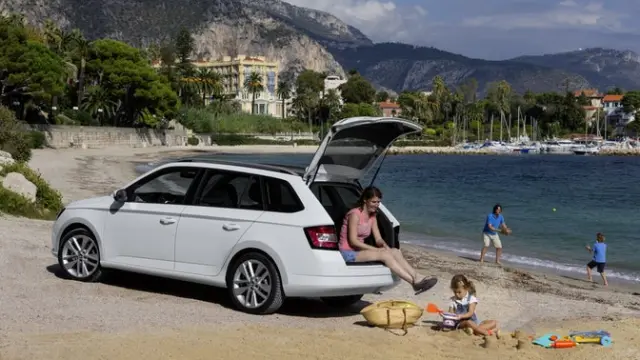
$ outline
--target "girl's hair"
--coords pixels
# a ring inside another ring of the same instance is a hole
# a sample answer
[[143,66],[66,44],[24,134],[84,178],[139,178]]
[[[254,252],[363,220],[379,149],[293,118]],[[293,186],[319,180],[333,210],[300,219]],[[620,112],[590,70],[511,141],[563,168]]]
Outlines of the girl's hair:
[[375,197],[382,199],[382,193],[377,187],[373,186],[369,186],[364,189],[363,190],[361,195],[359,199],[356,204],[357,207],[362,207],[364,206],[365,202]]
[[598,232],[596,236],[597,241],[599,242],[603,242],[605,239],[605,237],[603,233]]
[[475,295],[476,294],[476,290],[474,285],[472,281],[471,281],[465,276],[461,274],[458,274],[453,277],[451,281],[450,287],[452,290],[456,290],[457,288],[462,287],[466,289],[471,295]]

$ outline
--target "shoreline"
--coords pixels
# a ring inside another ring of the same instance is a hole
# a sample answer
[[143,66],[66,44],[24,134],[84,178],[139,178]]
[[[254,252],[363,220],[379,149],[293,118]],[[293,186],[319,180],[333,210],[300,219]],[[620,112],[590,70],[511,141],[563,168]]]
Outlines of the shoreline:
[[[106,358],[152,357],[161,358],[210,359],[212,353],[225,360],[244,355],[291,360],[312,354],[312,358],[338,357],[350,352],[351,358],[374,360],[395,357],[436,360],[491,357],[524,360],[556,359],[581,360],[596,355],[603,360],[633,358],[640,349],[635,339],[640,335],[640,287],[611,282],[608,289],[583,280],[507,264],[501,267],[488,262],[483,264],[446,252],[403,243],[401,248],[408,260],[419,268],[422,275],[439,277],[439,283],[431,290],[416,297],[410,286],[404,283],[380,295],[366,294],[362,302],[349,309],[335,310],[314,299],[289,299],[280,312],[271,316],[253,316],[231,309],[226,291],[205,286],[129,273],[114,274],[107,280],[94,284],[60,280],[56,263],[50,252],[51,222],[25,219],[2,215],[0,219],[0,269],[6,276],[0,277],[0,285],[4,290],[0,311],[4,315],[0,327],[0,356],[4,359],[84,359],[89,350]],[[521,329],[527,332],[541,334],[549,329],[566,335],[569,331],[603,329],[612,332],[615,346],[602,352],[590,344],[567,350],[546,350],[534,347],[516,351],[516,341],[507,336],[492,348],[483,348],[481,337],[470,337],[460,332],[444,333],[431,329],[438,316],[424,313],[418,327],[409,329],[407,336],[396,337],[385,331],[364,326],[359,310],[369,303],[382,300],[403,299],[425,306],[429,301],[445,307],[450,296],[449,281],[456,273],[463,273],[475,283],[479,298],[478,314],[483,319],[496,319],[505,332]],[[136,177],[135,163],[156,161],[163,158],[198,153],[190,149],[112,149],[35,150],[30,165],[64,195],[65,202],[106,194]],[[353,341],[364,345],[353,353]]]

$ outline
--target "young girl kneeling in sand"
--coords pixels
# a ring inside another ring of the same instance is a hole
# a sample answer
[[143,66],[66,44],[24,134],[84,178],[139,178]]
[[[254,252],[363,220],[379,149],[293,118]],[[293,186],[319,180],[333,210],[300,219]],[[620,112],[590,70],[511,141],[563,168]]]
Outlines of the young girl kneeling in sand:
[[475,288],[472,282],[463,275],[456,275],[452,278],[450,287],[454,294],[451,299],[451,303],[449,307],[449,312],[457,314],[458,326],[459,329],[468,329],[477,335],[481,335],[490,336],[494,334],[499,335],[497,328],[497,321],[493,320],[485,320],[480,322],[476,315],[476,309],[478,301]]

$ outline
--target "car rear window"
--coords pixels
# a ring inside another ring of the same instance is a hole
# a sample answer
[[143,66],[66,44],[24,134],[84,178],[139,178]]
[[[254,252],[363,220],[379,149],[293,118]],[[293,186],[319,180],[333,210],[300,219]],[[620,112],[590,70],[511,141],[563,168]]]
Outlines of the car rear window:
[[297,195],[288,182],[280,179],[264,177],[265,191],[265,197],[267,202],[265,211],[289,213],[301,211],[305,208]]

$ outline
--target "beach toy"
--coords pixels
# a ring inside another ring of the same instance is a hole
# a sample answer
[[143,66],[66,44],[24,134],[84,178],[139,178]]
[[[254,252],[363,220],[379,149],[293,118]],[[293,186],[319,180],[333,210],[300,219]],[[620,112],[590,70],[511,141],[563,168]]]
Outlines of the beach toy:
[[431,313],[435,313],[440,314],[444,312],[436,305],[432,303],[428,303],[426,309],[427,312]]
[[371,304],[360,311],[360,313],[370,325],[383,328],[389,330],[400,329],[404,331],[405,336],[408,328],[416,325],[415,324],[423,314],[423,309],[414,303],[408,301],[398,300],[390,300],[388,301],[381,301]]
[[560,336],[556,334],[552,333],[547,333],[533,340],[532,343],[546,348],[551,348],[555,340],[556,342],[560,337]]
[[577,332],[570,333],[569,337],[578,344],[585,344],[590,343],[599,344],[605,347],[610,347],[612,344],[611,334],[606,331],[601,330],[597,331]]
[[578,344],[577,343],[569,339],[560,339],[562,340],[557,340],[552,343],[551,348],[572,348],[576,346]]
[[441,329],[444,330],[452,330],[456,329],[459,323],[459,320],[457,319],[457,315],[453,313],[443,312],[439,314],[443,317],[442,325],[441,323]]

